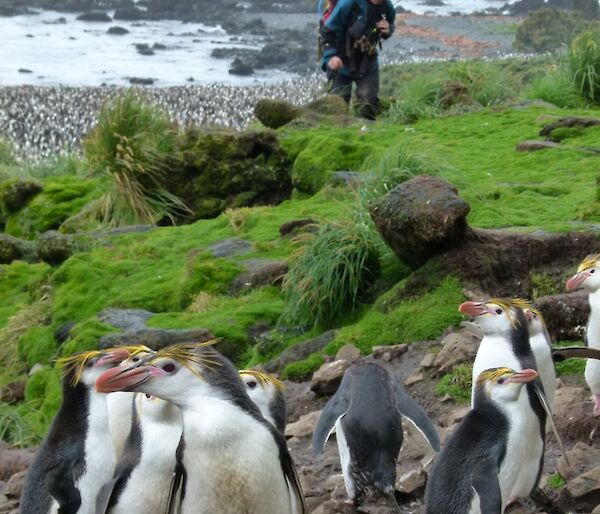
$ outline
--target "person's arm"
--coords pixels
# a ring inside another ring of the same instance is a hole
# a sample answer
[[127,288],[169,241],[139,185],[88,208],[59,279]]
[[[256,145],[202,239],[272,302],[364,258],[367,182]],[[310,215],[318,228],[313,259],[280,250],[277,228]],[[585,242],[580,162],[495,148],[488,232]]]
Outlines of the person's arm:
[[[321,61],[322,67],[330,66],[333,69],[339,69],[341,66],[341,57],[337,55],[340,44],[344,39],[344,31],[349,17],[352,11],[354,0],[340,0],[337,4],[324,25],[320,29],[321,40],[323,45],[323,55]],[[333,57],[338,57],[332,62],[330,62]]]
[[395,29],[395,18],[396,14],[395,9],[392,3],[386,0],[386,20],[388,24],[388,28],[386,32],[382,32],[382,39],[388,39],[392,35]]

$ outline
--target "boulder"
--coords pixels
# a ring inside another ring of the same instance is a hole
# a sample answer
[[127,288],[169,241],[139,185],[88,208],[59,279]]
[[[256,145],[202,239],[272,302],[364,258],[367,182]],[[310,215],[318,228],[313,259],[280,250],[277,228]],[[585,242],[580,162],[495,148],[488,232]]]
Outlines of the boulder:
[[168,190],[184,201],[194,213],[193,219],[215,217],[228,208],[261,205],[277,205],[290,196],[292,191],[290,172],[291,164],[285,151],[279,144],[277,133],[270,131],[247,131],[241,132],[225,129],[219,130],[188,127],[180,139],[178,151],[182,157],[182,168],[180,173],[172,173],[169,177]]
[[555,341],[574,340],[582,339],[585,333],[585,329],[590,311],[588,294],[585,290],[575,291],[575,292],[544,296],[535,300],[534,306],[542,312],[551,339]]
[[468,322],[462,322],[460,330],[450,333],[441,340],[442,349],[435,358],[433,365],[437,367],[441,373],[451,371],[454,366],[460,363],[467,362],[473,362],[483,335],[479,326],[474,323]]
[[232,61],[229,70],[229,74],[243,76],[248,76],[254,74],[254,70],[251,65],[245,62],[238,58],[237,58]]
[[589,389],[581,387],[560,387],[555,393],[554,419],[559,433],[566,443],[572,441],[576,441],[589,440],[591,434],[597,429],[598,423],[597,419],[593,414],[593,402],[591,399]]
[[359,349],[355,345],[348,343],[339,349],[335,356],[335,360],[344,360],[350,363],[356,362],[362,359],[362,355]]
[[293,423],[288,424],[285,429],[285,435],[287,438],[312,436],[314,430],[322,411],[318,410],[301,416],[299,420]]
[[29,262],[33,262],[39,260],[36,253],[33,242],[22,240],[7,234],[0,233],[0,264],[8,264],[15,260],[24,260]]
[[246,270],[236,277],[229,287],[230,294],[236,295],[255,288],[270,284],[279,286],[288,270],[288,265],[286,261],[277,261],[255,260],[244,260],[243,265]]
[[5,489],[5,493],[8,498],[20,498],[21,494],[28,471],[29,470],[23,470],[17,472],[11,476],[6,485]]
[[294,220],[287,222],[283,224],[279,227],[279,232],[282,237],[299,232],[315,231],[316,233],[318,222],[311,218],[306,218],[304,219]]
[[80,21],[91,22],[111,22],[112,19],[107,13],[99,11],[89,11],[78,15],[76,19]]
[[0,183],[0,222],[2,221],[2,217],[17,212],[21,209],[36,195],[42,191],[42,185],[34,180],[26,179],[12,179]]
[[152,317],[155,313],[141,309],[126,309],[108,308],[99,312],[97,315],[98,320],[102,322],[113,326],[125,332],[129,332],[147,329],[146,321]]
[[9,404],[17,404],[25,399],[26,380],[17,380],[6,383],[3,387],[0,388],[0,401]]
[[136,51],[141,55],[148,56],[154,55],[154,50],[146,43],[139,43],[135,44]]
[[600,466],[597,465],[600,460],[600,450],[589,446],[579,441],[572,450],[568,451],[568,456],[572,467],[567,467],[564,457],[559,460],[558,469],[561,476],[566,477],[566,488],[569,493],[576,501],[578,509],[582,509],[587,512],[591,512],[596,506],[600,504]]
[[63,262],[67,259],[79,248],[72,236],[66,235],[52,230],[44,233],[37,238],[35,246],[40,259],[52,265],[57,265]]
[[457,191],[451,184],[439,178],[430,176],[417,176],[397,186],[382,197],[371,204],[369,209],[372,220],[383,238],[401,260],[414,267],[419,267],[431,257],[460,244],[464,239],[467,227],[466,216],[470,210],[469,205],[457,195]]
[[117,26],[111,26],[107,31],[108,34],[115,35],[124,35],[129,33],[129,30],[123,27]]
[[129,77],[127,78],[130,84],[135,85],[153,85],[155,81],[155,79],[147,77]]
[[254,113],[257,119],[264,125],[269,128],[276,129],[287,124],[301,115],[301,111],[293,104],[284,100],[265,98],[257,101],[254,108]]
[[345,360],[335,360],[335,361],[323,364],[318,370],[313,373],[310,385],[310,389],[318,395],[330,395],[334,393],[340,384],[345,371],[353,364]]
[[280,372],[289,364],[304,359],[313,353],[319,351],[335,338],[336,330],[329,330],[315,338],[298,343],[288,348],[278,357],[265,365],[265,370],[271,373]]

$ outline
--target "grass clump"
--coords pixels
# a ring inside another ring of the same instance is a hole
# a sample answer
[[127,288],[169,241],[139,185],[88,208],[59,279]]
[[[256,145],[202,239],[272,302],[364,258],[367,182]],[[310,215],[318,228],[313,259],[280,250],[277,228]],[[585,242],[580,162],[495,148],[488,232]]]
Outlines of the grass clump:
[[113,226],[132,224],[155,224],[164,218],[174,223],[175,216],[188,210],[182,200],[167,191],[165,184],[168,172],[174,161],[173,152],[176,132],[168,117],[154,107],[143,103],[131,90],[103,108],[100,114],[97,126],[84,141],[85,154],[92,168],[110,178],[111,186],[97,204],[98,213],[104,225]]
[[387,120],[392,123],[403,123],[408,124],[413,123],[422,118],[430,118],[439,114],[441,110],[438,100],[439,93],[442,87],[442,81],[436,77],[432,78],[426,77],[417,77],[401,85],[398,94],[399,100],[392,104],[387,113]]
[[481,105],[486,106],[503,102],[514,94],[515,90],[515,82],[508,70],[500,68],[494,64],[483,62],[473,62],[465,61],[456,64],[448,70],[448,74],[451,80],[455,81],[464,86],[470,97]]
[[569,64],[573,81],[577,89],[584,99],[595,104],[600,103],[600,26],[594,29],[586,31],[582,33],[573,40],[569,54]]
[[12,446],[19,447],[29,447],[39,442],[39,439],[33,431],[31,427],[24,417],[12,406],[0,401],[0,441],[4,441]]
[[285,308],[280,322],[296,326],[331,326],[344,315],[354,310],[379,271],[379,257],[371,229],[366,224],[347,219],[337,222],[324,224],[316,234],[305,234],[296,240],[305,243],[295,254],[288,273],[283,281],[283,292],[285,303]]
[[441,396],[450,395],[457,403],[466,404],[470,402],[471,398],[472,376],[473,368],[473,364],[459,364],[453,368],[451,373],[444,375],[438,382],[436,386],[436,395]]
[[539,99],[550,103],[562,108],[574,108],[583,107],[584,102],[573,82],[569,72],[563,65],[551,68],[547,73],[534,79],[532,83],[527,86],[524,92],[525,97],[531,99]]

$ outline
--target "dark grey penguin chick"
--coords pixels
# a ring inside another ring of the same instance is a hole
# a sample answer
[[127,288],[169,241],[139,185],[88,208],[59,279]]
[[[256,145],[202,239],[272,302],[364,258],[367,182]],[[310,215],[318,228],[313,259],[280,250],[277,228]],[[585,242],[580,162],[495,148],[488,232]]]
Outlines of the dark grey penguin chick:
[[356,505],[360,504],[370,489],[389,497],[395,508],[399,509],[394,496],[396,472],[396,463],[403,439],[402,417],[408,418],[421,431],[435,451],[439,450],[440,444],[438,435],[431,421],[423,409],[409,397],[387,369],[373,361],[362,361],[351,366],[345,373],[339,388],[329,401],[322,412],[313,435],[313,450],[319,454],[335,426],[343,474],[348,496]]

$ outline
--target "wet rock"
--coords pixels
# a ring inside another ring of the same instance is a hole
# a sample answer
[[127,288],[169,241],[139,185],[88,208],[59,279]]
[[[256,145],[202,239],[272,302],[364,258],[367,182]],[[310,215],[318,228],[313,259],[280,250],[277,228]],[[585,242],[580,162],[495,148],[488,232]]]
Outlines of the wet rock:
[[408,344],[398,344],[400,345],[382,346],[373,346],[372,351],[373,358],[378,359],[388,362],[400,358],[408,349]]
[[400,259],[414,267],[420,266],[432,256],[458,245],[463,241],[467,229],[466,216],[470,209],[469,205],[457,195],[457,190],[450,184],[436,177],[426,176],[417,176],[397,186],[385,195],[371,204],[369,211],[378,231]]
[[229,292],[234,295],[265,285],[280,285],[285,275],[288,271],[288,263],[284,261],[249,260],[242,262],[246,270],[236,277],[229,288]]
[[340,384],[345,371],[350,367],[351,363],[344,360],[336,360],[332,362],[324,364],[313,374],[310,385],[310,389],[318,395],[331,395],[336,391]]
[[292,104],[283,100],[264,98],[266,99],[261,99],[255,104],[254,113],[257,119],[264,125],[269,128],[276,129],[287,124],[301,115],[301,110]]
[[107,31],[108,34],[113,35],[124,35],[130,33],[128,32],[130,31],[123,27],[117,26],[111,26]]
[[277,358],[271,361],[265,365],[265,370],[271,373],[280,372],[289,364],[304,359],[313,353],[320,350],[335,338],[336,330],[329,330],[317,337],[297,344],[288,348]]
[[299,232],[304,228],[310,226],[315,226],[319,223],[317,221],[311,218],[306,218],[304,219],[294,220],[285,223],[280,226],[279,232],[282,237]]
[[0,480],[4,481],[8,481],[11,477],[17,473],[28,469],[32,462],[35,454],[35,449],[19,449],[13,448],[6,443],[0,441]]
[[155,314],[151,312],[143,309],[124,309],[108,308],[99,312],[97,315],[98,320],[102,322],[113,326],[120,329],[124,332],[134,331],[147,329],[146,322]]
[[231,64],[229,70],[229,74],[241,76],[248,76],[254,74],[254,70],[250,64],[246,63],[240,59],[236,57]]
[[22,380],[15,380],[17,381],[12,381],[6,384],[0,388],[0,401],[4,402],[8,404],[17,404],[25,399],[25,395],[26,381]]
[[286,426],[285,435],[287,438],[294,437],[301,437],[312,436],[314,429],[322,411],[317,411],[301,416],[299,420]]
[[456,365],[463,362],[473,362],[483,335],[480,328],[476,324],[469,322],[462,322],[460,329],[447,335],[441,342],[442,348],[438,355],[436,356],[433,364],[438,368],[440,372],[445,372],[449,371]]
[[528,152],[556,148],[560,147],[560,144],[555,142],[550,141],[546,141],[526,140],[528,141],[523,141],[517,144],[516,149],[519,152]]
[[253,247],[252,242],[233,237],[213,244],[208,247],[214,257],[230,257],[243,255],[252,251]]
[[112,18],[104,12],[98,11],[89,11],[78,15],[76,19],[80,21],[91,22],[111,22]]
[[113,20],[138,21],[144,19],[144,13],[145,12],[133,5],[129,5],[131,6],[126,6],[116,9],[113,16]]

